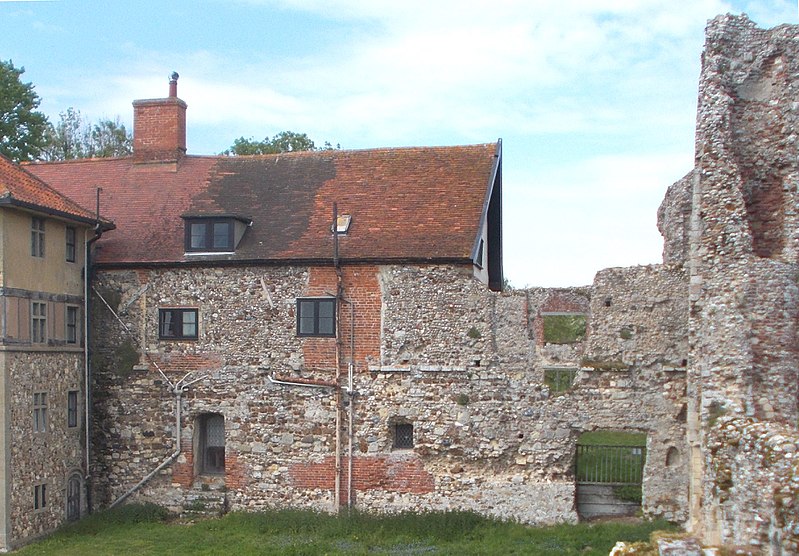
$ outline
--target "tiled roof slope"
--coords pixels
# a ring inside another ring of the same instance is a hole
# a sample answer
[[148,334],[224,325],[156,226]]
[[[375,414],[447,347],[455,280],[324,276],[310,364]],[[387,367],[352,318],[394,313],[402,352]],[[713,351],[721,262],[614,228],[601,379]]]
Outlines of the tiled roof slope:
[[[95,223],[95,214],[55,190],[39,178],[12,162],[0,154],[0,205],[8,205],[19,206],[85,222]],[[105,228],[109,227],[109,222],[103,222]]]
[[339,254],[344,260],[416,260],[469,259],[479,231],[482,213],[496,159],[497,143],[469,146],[302,152],[246,157],[184,157],[176,164],[135,164],[131,158],[30,165],[29,170],[80,202],[90,202],[97,186],[102,188],[101,213],[116,222],[118,229],[99,241],[98,263],[112,264],[198,261],[198,256],[184,256],[184,215],[221,215],[247,217],[253,220],[233,255],[211,255],[210,260],[272,260],[277,261],[330,259],[333,255],[331,227],[333,203],[337,203],[339,213],[353,215],[349,233],[340,237]]

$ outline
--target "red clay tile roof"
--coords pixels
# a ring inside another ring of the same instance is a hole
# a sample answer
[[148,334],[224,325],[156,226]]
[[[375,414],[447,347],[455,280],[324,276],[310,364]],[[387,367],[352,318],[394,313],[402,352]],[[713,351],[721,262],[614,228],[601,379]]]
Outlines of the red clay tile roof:
[[286,261],[331,259],[333,254],[331,227],[333,203],[337,203],[339,213],[353,215],[348,234],[340,236],[339,253],[342,260],[469,260],[475,244],[496,160],[497,143],[468,146],[301,152],[249,157],[185,157],[177,164],[134,164],[133,158],[103,159],[29,165],[28,169],[80,203],[93,203],[96,187],[101,187],[101,214],[115,222],[118,229],[99,240],[98,262],[108,264],[198,261],[198,257],[184,254],[184,219],[185,215],[221,215],[251,218],[251,223],[233,255],[211,255],[210,260]]
[[[51,187],[39,178],[12,162],[0,154],[0,205],[9,205],[23,207],[88,223],[94,223],[96,219],[94,213],[84,208]],[[108,222],[103,222],[105,228],[110,227]]]

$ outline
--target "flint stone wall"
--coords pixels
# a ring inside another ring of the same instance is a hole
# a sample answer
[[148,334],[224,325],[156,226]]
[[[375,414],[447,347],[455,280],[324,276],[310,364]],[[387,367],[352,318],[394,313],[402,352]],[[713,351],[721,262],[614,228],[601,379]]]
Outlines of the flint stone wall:
[[[711,470],[716,466],[714,448],[718,416],[733,415],[795,428],[799,411],[799,353],[797,349],[797,324],[799,317],[799,289],[796,281],[799,238],[797,139],[797,94],[799,90],[799,27],[785,25],[769,30],[760,29],[746,17],[726,16],[717,17],[708,24],[699,93],[696,141],[696,163],[692,185],[688,265],[690,277],[690,435],[698,453],[693,490],[698,503],[692,512],[693,524],[709,543],[728,543],[746,540],[762,544],[760,529],[746,525],[742,530],[754,533],[732,533],[748,513],[747,474],[733,474],[734,487],[721,483]],[[715,505],[719,488],[725,492],[724,512]],[[765,510],[762,520],[770,521],[775,514]]]
[[[684,401],[684,375],[654,367],[605,372],[580,367],[583,344],[558,353],[541,340],[536,324],[541,313],[560,307],[590,308],[590,288],[491,293],[465,270],[454,266],[345,267],[344,296],[355,304],[355,342],[343,338],[339,384],[347,386],[347,362],[354,360],[353,397],[342,394],[342,502],[348,497],[348,408],[352,406],[352,504],[376,512],[412,509],[466,509],[531,523],[575,522],[573,469],[576,439],[582,431],[601,429],[646,431],[650,456],[646,467],[644,512],[677,520],[686,518],[686,501],[680,493],[687,482],[683,465],[664,472],[667,451],[685,437],[679,411]],[[334,505],[336,414],[335,367],[307,366],[309,352],[315,362],[334,361],[334,340],[297,338],[294,301],[315,288],[334,292],[335,273],[313,268],[252,267],[219,269],[107,271],[98,274],[98,290],[124,323],[124,328],[97,297],[92,301],[97,322],[95,364],[97,475],[106,478],[95,495],[106,504],[124,493],[175,450],[175,400],[158,368],[174,383],[188,372],[188,380],[198,379],[181,399],[181,454],[136,495],[181,509],[209,479],[197,474],[194,451],[197,416],[211,412],[225,416],[226,454],[224,483],[228,507],[246,509],[291,506],[331,510]],[[158,307],[198,307],[200,328],[197,341],[162,341],[157,336]],[[554,362],[579,369],[572,389],[555,396],[544,383],[544,368]],[[392,430],[397,423],[414,424],[414,449],[394,450]],[[638,285],[623,277],[601,287],[618,298]],[[275,378],[306,383],[306,387],[274,383]],[[377,347],[364,334],[379,330]],[[371,309],[374,296],[381,301],[377,313]],[[342,335],[351,333],[347,322],[341,326]],[[349,304],[342,304],[342,318],[349,313]],[[663,291],[680,284],[665,281]]]
[[713,498],[708,501],[720,517],[723,537],[728,544],[747,545],[774,554],[796,554],[799,550],[799,435],[796,430],[779,424],[759,422],[745,418],[721,417],[710,432],[707,445],[712,457],[712,466],[709,471],[714,478]]
[[[84,429],[82,415],[83,356],[81,352],[35,352],[5,352],[2,357],[6,375],[9,428],[9,475],[6,480],[9,496],[11,543],[15,546],[50,532],[66,521],[67,481],[74,472],[83,476],[84,462]],[[33,432],[33,396],[35,392],[47,392],[47,424],[45,432]],[[71,428],[67,427],[67,393],[70,389],[79,391],[79,426]],[[34,511],[34,486],[38,484],[46,484],[46,507]]]

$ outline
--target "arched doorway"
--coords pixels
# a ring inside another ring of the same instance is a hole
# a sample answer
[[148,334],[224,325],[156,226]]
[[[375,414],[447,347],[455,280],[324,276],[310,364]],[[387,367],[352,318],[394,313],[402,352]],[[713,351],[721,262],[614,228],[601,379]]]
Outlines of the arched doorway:
[[68,521],[75,521],[81,518],[81,494],[83,486],[82,476],[78,473],[74,473],[69,478],[67,484],[67,494],[66,498],[67,502],[66,511]]

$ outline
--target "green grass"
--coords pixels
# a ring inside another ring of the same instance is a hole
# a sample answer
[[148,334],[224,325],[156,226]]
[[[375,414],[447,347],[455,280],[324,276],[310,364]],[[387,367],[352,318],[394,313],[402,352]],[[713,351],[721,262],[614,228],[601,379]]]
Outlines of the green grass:
[[573,343],[582,341],[585,336],[587,327],[586,315],[576,314],[562,314],[560,315],[543,315],[543,338],[545,343],[564,344]]
[[601,445],[624,446],[631,446],[646,447],[646,433],[635,433],[615,431],[594,431],[582,433],[579,437],[578,444],[585,445]]
[[544,555],[606,555],[617,540],[646,541],[653,530],[675,529],[666,522],[621,523],[612,522],[532,528],[518,524],[488,519],[469,512],[430,513],[383,516],[360,513],[339,517],[307,511],[289,510],[254,513],[231,513],[220,519],[212,519],[190,524],[171,522],[151,506],[144,508],[135,505],[94,515],[62,529],[48,538],[20,550],[19,555],[100,555],[133,554],[139,556],[169,554],[174,555],[219,555],[223,554],[296,555],[350,554],[423,555],[519,554]]

